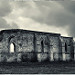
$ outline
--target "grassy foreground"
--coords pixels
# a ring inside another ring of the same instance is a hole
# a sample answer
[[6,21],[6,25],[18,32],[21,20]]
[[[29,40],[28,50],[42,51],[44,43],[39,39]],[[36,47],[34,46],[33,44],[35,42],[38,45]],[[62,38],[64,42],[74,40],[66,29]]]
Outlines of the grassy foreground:
[[75,74],[75,62],[45,62],[47,63],[43,62],[41,63],[35,62],[31,63],[33,62],[27,62],[29,63],[25,62],[21,62],[23,63],[0,63],[0,74]]

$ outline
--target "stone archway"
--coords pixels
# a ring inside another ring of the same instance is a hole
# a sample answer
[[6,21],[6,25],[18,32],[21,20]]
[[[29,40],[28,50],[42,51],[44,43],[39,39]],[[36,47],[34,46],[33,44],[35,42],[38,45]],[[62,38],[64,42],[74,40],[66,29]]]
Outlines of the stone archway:
[[9,53],[8,58],[8,62],[16,62],[17,60],[16,47],[15,36],[10,36],[8,39],[8,49]]
[[13,53],[16,52],[16,48],[14,39],[16,39],[14,37],[16,36],[10,36],[8,40],[8,47],[9,53]]

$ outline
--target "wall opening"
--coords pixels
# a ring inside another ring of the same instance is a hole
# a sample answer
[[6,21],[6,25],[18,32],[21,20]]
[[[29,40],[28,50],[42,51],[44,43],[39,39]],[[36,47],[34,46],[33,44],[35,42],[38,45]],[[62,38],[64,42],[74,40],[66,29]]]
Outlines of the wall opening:
[[65,42],[65,52],[67,52],[67,44]]
[[66,55],[67,54],[63,53],[63,61],[66,61]]
[[50,56],[51,54],[51,59],[49,60],[54,61],[54,55],[52,54],[54,54],[52,50],[51,52]]
[[45,42],[41,41],[41,51],[44,52],[44,43]]
[[66,57],[67,53],[66,55],[67,51],[67,43],[65,43],[65,52],[63,54],[63,61],[66,61]]
[[11,43],[10,46],[10,53],[14,53],[15,51],[15,47],[13,43]]

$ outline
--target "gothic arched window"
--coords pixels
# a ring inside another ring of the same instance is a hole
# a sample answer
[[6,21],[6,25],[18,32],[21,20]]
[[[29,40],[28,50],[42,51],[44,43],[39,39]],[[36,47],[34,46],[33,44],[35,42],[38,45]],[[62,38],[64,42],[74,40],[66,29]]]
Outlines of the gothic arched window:
[[41,51],[44,52],[44,43],[42,39],[41,44]]
[[65,52],[67,52],[67,44],[65,42]]

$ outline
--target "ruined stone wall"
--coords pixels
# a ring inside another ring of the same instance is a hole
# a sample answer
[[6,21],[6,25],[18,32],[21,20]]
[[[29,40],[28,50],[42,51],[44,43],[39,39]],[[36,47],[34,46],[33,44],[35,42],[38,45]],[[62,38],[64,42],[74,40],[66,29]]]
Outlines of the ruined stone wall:
[[37,59],[39,62],[43,61],[48,60],[48,56],[49,46],[49,42],[48,37],[44,34],[40,33],[36,33],[35,35],[36,41],[36,49],[37,55]]
[[[22,30],[4,30],[0,32],[0,62],[12,62],[14,61],[19,62],[23,61],[23,62],[27,61],[25,62],[30,61],[36,61],[38,60],[39,62],[46,61],[53,61],[66,60],[64,61],[69,60],[73,60],[74,56],[73,42],[73,38],[69,37],[61,37],[60,34],[46,33],[41,32],[37,32]],[[13,44],[14,48],[14,52],[10,52],[10,47],[11,49],[10,45]]]
[[59,60],[60,56],[59,54],[61,50],[60,47],[60,43],[59,36],[49,36],[50,44],[50,61],[55,61]]
[[[59,46],[60,46],[59,43],[60,45],[59,38],[60,35],[55,36],[57,35],[44,34],[40,33],[38,34],[36,34],[36,50],[38,53],[37,58],[38,56],[38,61],[43,61],[47,60],[51,61],[55,61],[59,60],[59,54],[60,50],[61,50]],[[43,52],[42,49],[42,44],[41,43],[43,40]]]
[[74,46],[74,62],[75,60],[75,42],[73,42]]
[[[6,57],[7,61],[12,61],[13,59],[21,61],[21,57],[20,56],[22,56],[22,54],[23,54],[24,58],[25,58],[26,55],[26,58],[29,58],[29,59],[34,57],[34,34],[30,32],[24,32],[24,31],[5,31],[2,33],[2,40],[0,41],[0,52],[1,52],[1,57],[0,58],[1,60],[0,61],[3,61],[4,58]],[[14,52],[15,54],[9,55],[10,54],[10,44],[13,43],[15,47],[15,52]],[[2,54],[2,51],[3,53],[6,53],[5,55],[7,56],[4,56],[4,54]],[[23,53],[23,52],[28,54],[25,54],[25,57]],[[28,52],[30,52],[30,55],[29,54]],[[9,59],[12,59],[12,60]],[[21,55],[19,56],[19,55]],[[29,57],[30,56],[30,57]],[[17,58],[16,57],[17,57]]]
[[71,37],[61,37],[62,47],[62,60],[66,61],[73,60],[74,59],[74,55],[73,42],[73,38]]

